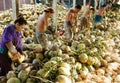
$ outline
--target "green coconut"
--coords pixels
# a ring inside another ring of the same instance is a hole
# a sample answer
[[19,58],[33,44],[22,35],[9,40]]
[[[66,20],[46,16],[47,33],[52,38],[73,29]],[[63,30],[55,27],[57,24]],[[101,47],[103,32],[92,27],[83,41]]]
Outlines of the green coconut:
[[7,83],[21,83],[19,79],[15,77],[9,79],[8,78]]
[[80,62],[85,63],[86,63],[88,59],[88,55],[85,53],[82,54],[78,56],[80,57],[78,57]]
[[28,77],[28,72],[24,70],[22,70],[18,73],[18,77],[22,82],[23,83],[24,83]]
[[71,75],[70,70],[69,68],[64,67],[60,67],[58,70],[58,71],[60,75],[70,76]]
[[49,71],[45,69],[40,69],[39,71],[38,69],[37,76],[43,77],[41,78],[45,78],[49,77]]
[[28,78],[26,81],[26,83],[35,83],[35,79],[31,78]]
[[14,71],[10,71],[8,72],[6,77],[8,78],[6,79],[9,79],[13,77],[16,77],[16,75]]

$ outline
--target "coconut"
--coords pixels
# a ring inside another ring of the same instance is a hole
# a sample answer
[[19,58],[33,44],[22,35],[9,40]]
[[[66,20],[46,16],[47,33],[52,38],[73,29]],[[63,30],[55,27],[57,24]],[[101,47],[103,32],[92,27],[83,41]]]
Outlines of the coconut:
[[41,78],[45,78],[49,77],[49,71],[46,69],[40,69],[39,71],[38,69],[37,76],[43,77]]
[[56,64],[57,66],[57,62],[52,60],[51,60],[47,62],[46,62],[43,67],[46,68],[56,67],[54,68],[56,69],[57,68]]
[[95,68],[99,68],[101,65],[101,61],[96,57],[94,57],[95,61],[94,66]]
[[79,43],[78,41],[73,41],[72,43],[72,47],[76,48]]
[[41,44],[38,44],[34,49],[33,51],[37,53],[43,52],[41,51],[43,50]]
[[69,57],[67,60],[67,62],[71,64],[75,64],[75,58],[73,57]]
[[35,80],[36,79],[30,78],[28,78],[25,83],[36,83]]
[[18,67],[18,71],[22,70],[26,70],[28,73],[31,69],[31,67],[29,63],[21,63]]
[[49,60],[56,61],[61,61],[63,59],[60,57],[53,57]]
[[1,77],[0,79],[0,83],[6,83],[8,79],[6,78],[8,77]]
[[66,63],[67,62],[62,62],[60,65],[60,67],[64,67],[70,70],[71,68],[70,64]]
[[85,66],[83,66],[80,72],[80,74],[82,78],[86,78],[87,75],[89,71],[87,67]]
[[70,76],[71,75],[70,70],[69,68],[64,67],[60,67],[58,70],[59,74],[62,75]]
[[100,69],[100,68],[96,70],[97,75],[104,75],[105,74],[105,70],[104,69]]
[[77,70],[81,70],[82,66],[82,64],[78,62],[76,64],[76,68]]
[[92,43],[90,39],[85,39],[84,41],[86,46],[87,44],[88,46],[92,44],[90,43]]
[[57,75],[56,81],[55,83],[57,83],[57,82],[60,83],[73,83],[71,79],[68,77],[63,75],[59,75],[58,77]]
[[35,59],[32,61],[32,65],[35,67],[39,67],[40,65],[40,60],[39,59]]
[[42,53],[35,53],[37,59],[42,60],[44,59],[44,57]]
[[15,77],[9,79],[8,78],[7,83],[21,83],[19,79]]
[[87,54],[85,53],[82,54],[78,56],[80,62],[85,63],[87,62],[88,58]]
[[87,67],[90,72],[95,71],[95,69],[92,65],[88,65]]
[[24,70],[21,70],[18,74],[18,78],[20,79],[22,83],[24,83],[28,77],[28,72]]
[[9,79],[13,77],[16,77],[16,75],[14,71],[10,71],[8,72],[6,77],[8,78],[6,79]]
[[107,60],[103,60],[102,58],[101,62],[101,66],[106,67],[107,67],[108,63]]
[[77,45],[77,48],[80,50],[85,49],[86,45],[83,43],[81,43]]
[[61,56],[62,55],[62,51],[63,50],[59,49],[57,51],[57,56]]
[[93,57],[89,56],[88,57],[87,64],[89,65],[93,65],[95,63],[95,59]]
[[61,47],[62,51],[67,53],[71,51],[71,50],[69,46],[64,45],[62,46]]
[[72,29],[74,33],[76,33],[80,30],[78,28],[74,28]]
[[25,56],[23,54],[18,60],[19,63],[21,63],[25,60]]

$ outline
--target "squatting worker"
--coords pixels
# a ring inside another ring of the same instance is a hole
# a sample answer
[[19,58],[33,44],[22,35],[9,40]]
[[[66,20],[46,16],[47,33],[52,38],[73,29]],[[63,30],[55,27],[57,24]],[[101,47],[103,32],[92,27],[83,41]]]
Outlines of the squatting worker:
[[54,10],[52,8],[48,8],[46,9],[45,9],[43,13],[39,16],[37,23],[36,32],[35,31],[34,42],[40,44],[41,44],[44,50],[48,50],[49,49],[48,46],[48,41],[47,36],[45,32],[48,28],[49,26],[49,21],[48,23],[50,17],[51,18],[53,16]]
[[27,23],[23,16],[24,15],[19,15],[18,17],[14,22],[14,24],[11,24],[7,26],[4,30],[2,34],[2,37],[0,41],[0,76],[5,76],[8,72],[8,71],[12,70],[11,63],[12,65],[12,60],[10,59],[8,55],[8,51],[10,51],[14,57],[20,58],[20,57],[22,53],[22,34],[21,32],[24,28]]
[[72,40],[73,38],[73,31],[72,33],[73,28],[77,27],[78,13],[80,11],[81,7],[82,6],[78,5],[77,6],[76,5],[74,9],[68,9],[70,10],[66,13],[65,24],[65,31],[66,37],[68,40]]

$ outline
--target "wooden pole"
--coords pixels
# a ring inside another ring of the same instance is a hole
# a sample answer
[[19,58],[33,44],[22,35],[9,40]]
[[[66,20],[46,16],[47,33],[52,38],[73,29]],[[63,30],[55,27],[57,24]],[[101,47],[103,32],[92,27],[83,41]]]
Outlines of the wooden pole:
[[19,13],[19,0],[12,0],[12,4],[13,14],[13,19],[14,21],[17,17]]
[[101,6],[101,0],[99,0],[99,10]]
[[73,8],[75,8],[76,2],[76,0],[73,0]]
[[84,0],[83,3],[84,6],[86,6],[86,0]]
[[4,11],[5,9],[6,11],[6,0],[3,0]]
[[97,0],[94,0],[94,8],[96,12],[97,4]]
[[[53,20],[53,25],[56,27],[57,27],[57,0],[53,0],[53,7],[54,11]],[[58,28],[56,28],[56,29],[57,29]]]
[[48,0],[45,0],[45,4],[48,4]]
[[26,4],[26,2],[27,1],[23,0],[23,3]]

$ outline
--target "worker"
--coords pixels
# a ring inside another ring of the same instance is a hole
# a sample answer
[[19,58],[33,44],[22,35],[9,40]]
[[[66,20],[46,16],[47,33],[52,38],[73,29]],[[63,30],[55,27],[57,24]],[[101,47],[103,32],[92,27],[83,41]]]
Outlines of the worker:
[[102,5],[100,9],[99,8],[95,15],[94,20],[94,24],[98,23],[102,23],[103,19],[102,17],[106,9],[107,5],[105,4],[103,5]]
[[13,56],[13,58],[20,58],[22,54],[22,35],[21,31],[25,28],[25,26],[27,23],[23,16],[24,15],[19,15],[18,17],[14,22],[14,24],[11,24],[7,26],[4,30],[2,34],[2,37],[0,43],[0,76],[5,76],[8,72],[8,71],[12,70],[11,63],[12,65],[12,59],[9,57],[8,52],[9,51]]
[[80,11],[81,7],[80,5],[76,5],[78,6],[75,6],[75,8],[68,9],[70,10],[66,13],[65,24],[65,33],[66,37],[68,40],[72,40],[73,38],[73,32],[72,32],[74,27],[75,29],[77,27],[78,13]]
[[50,17],[51,18],[53,16],[54,10],[52,8],[48,8],[46,9],[45,9],[43,13],[39,16],[37,23],[36,32],[35,31],[34,42],[36,43],[40,43],[42,46],[44,50],[48,50],[49,49],[48,46],[48,41],[47,36],[45,32],[48,28],[49,26],[49,21],[48,23]]
[[94,21],[90,19],[94,18],[93,17],[94,12],[94,8],[92,7],[91,7],[87,10],[86,11],[83,15],[82,15],[80,23],[81,29],[82,30],[88,28],[89,30],[90,26],[90,21]]

